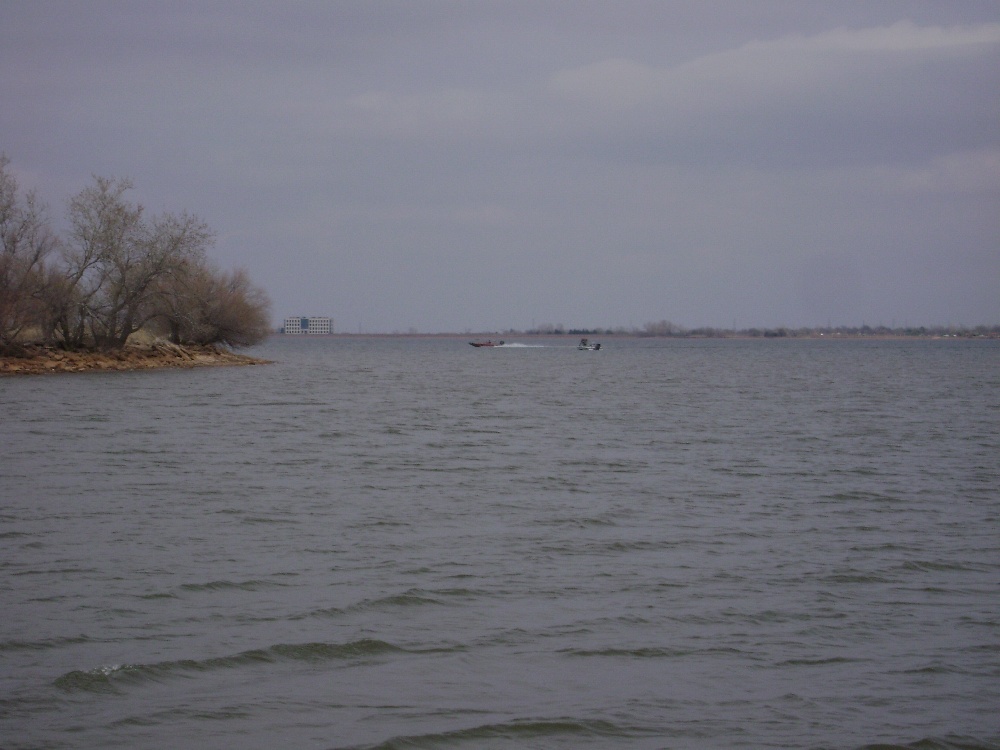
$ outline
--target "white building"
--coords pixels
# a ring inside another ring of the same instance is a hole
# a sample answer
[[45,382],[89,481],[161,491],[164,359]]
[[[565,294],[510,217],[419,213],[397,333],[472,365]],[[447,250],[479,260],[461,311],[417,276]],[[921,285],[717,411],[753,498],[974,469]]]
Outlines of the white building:
[[331,334],[333,331],[333,320],[329,317],[316,317],[318,316],[306,317],[286,317],[284,323],[284,334],[302,335],[305,334],[314,335]]

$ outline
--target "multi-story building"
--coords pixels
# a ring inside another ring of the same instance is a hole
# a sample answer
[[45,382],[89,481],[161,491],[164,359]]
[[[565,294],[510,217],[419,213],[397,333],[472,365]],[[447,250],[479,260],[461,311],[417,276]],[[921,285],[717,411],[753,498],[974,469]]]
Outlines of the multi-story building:
[[301,316],[303,317],[286,317],[284,323],[284,334],[300,335],[307,334],[312,335],[331,334],[333,331],[333,320],[329,317],[319,317],[315,316],[309,317]]

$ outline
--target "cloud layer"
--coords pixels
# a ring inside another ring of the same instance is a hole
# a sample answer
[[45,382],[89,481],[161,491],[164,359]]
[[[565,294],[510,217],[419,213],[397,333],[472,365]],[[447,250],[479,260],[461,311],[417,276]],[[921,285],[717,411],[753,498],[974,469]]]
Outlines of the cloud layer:
[[37,187],[56,211],[95,174],[133,177],[142,200],[157,210],[191,210],[221,233],[215,252],[222,264],[243,266],[272,293],[277,314],[332,314],[341,330],[495,330],[549,323],[577,326],[628,326],[667,318],[685,326],[1000,323],[1000,200],[1000,12],[993,3],[953,3],[915,13],[911,2],[827,5],[735,2],[691,3],[343,3],[7,4],[0,11],[0,146],[11,158],[23,185]]

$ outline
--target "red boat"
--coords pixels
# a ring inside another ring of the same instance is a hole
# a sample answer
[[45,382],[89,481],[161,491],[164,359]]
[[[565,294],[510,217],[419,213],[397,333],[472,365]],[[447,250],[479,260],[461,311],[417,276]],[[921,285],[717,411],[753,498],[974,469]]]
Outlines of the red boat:
[[505,341],[494,342],[491,340],[486,341],[474,342],[469,342],[471,346],[476,347],[490,347],[503,346]]

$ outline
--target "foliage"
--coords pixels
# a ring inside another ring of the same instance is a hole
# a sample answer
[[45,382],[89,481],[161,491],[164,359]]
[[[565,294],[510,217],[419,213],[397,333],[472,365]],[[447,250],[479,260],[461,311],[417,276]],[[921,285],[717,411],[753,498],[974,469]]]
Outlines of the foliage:
[[25,338],[30,328],[40,340],[70,349],[93,348],[108,350],[123,348],[130,336],[146,326],[164,329],[175,343],[249,345],[259,341],[268,333],[270,304],[265,291],[253,285],[244,271],[222,272],[210,267],[205,257],[215,235],[201,219],[185,213],[149,217],[143,206],[130,202],[125,195],[133,186],[129,180],[98,177],[69,202],[69,235],[62,241],[54,235],[33,193],[20,199],[16,182],[7,169],[9,160],[0,156],[0,233],[4,242],[0,262],[0,348]]
[[32,191],[21,198],[16,180],[8,170],[9,159],[0,153],[0,269],[0,349],[10,348],[28,327],[38,323],[44,307],[46,270],[45,259],[58,244],[49,227],[44,208]]
[[227,273],[203,264],[190,266],[184,274],[166,278],[159,288],[159,310],[158,325],[163,328],[172,342],[179,344],[223,344],[233,346],[247,346],[262,340],[270,330],[269,317],[270,303],[265,292],[251,282],[246,272],[241,269]]

